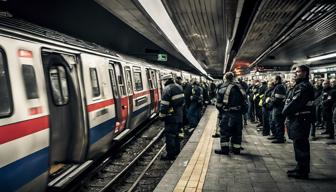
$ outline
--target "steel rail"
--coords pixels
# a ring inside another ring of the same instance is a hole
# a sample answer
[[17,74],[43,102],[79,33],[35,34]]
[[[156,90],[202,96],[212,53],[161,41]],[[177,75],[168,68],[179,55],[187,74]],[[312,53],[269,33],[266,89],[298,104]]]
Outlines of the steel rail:
[[145,149],[141,150],[143,151],[137,155],[126,167],[113,178],[110,182],[105,185],[103,189],[99,190],[99,192],[104,192],[108,191],[111,186],[124,175],[130,170],[133,166],[148,150],[149,149],[160,139],[163,134],[164,130],[165,129],[162,129],[157,136],[154,137],[151,142],[147,145]]
[[138,184],[148,170],[154,163],[155,161],[164,149],[165,149],[166,145],[165,143],[157,153],[154,158],[153,158],[142,172],[137,179],[133,184],[128,191],[129,192],[133,192],[136,188],[138,185]]

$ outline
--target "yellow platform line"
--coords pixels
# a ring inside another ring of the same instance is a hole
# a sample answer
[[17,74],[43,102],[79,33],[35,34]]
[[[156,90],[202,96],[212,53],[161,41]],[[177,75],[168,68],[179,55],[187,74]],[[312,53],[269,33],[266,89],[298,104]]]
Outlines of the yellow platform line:
[[210,159],[212,148],[213,140],[211,136],[216,128],[217,113],[212,112],[204,129],[203,133],[195,151],[182,176],[179,181],[175,187],[174,192],[186,191],[184,192],[193,191],[202,191],[203,186],[208,167]]

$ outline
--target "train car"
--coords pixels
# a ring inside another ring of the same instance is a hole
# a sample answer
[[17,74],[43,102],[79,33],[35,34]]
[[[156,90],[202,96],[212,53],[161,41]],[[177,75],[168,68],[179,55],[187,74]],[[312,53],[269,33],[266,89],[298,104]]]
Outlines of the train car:
[[168,72],[178,73],[178,70],[167,70],[141,60],[118,54],[110,50],[72,38],[63,34],[10,18],[0,17],[0,151],[0,181],[1,191],[45,191],[49,181],[50,176],[69,164],[78,164],[89,160],[93,160],[107,151],[115,140],[119,140],[148,119],[153,117],[158,113],[162,87],[160,83],[160,74]]

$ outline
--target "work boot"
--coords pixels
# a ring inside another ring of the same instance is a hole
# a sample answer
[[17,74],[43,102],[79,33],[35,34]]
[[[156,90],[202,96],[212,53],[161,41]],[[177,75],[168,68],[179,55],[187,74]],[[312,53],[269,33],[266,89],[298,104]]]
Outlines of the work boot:
[[162,155],[160,158],[160,160],[167,161],[174,160],[177,158],[175,157],[166,155]]
[[294,173],[294,172],[298,172],[299,169],[296,167],[293,169],[291,169],[287,171],[287,174]]
[[276,139],[274,140],[270,143],[280,144],[281,143],[285,143],[285,139]]
[[218,154],[228,155],[229,153],[229,147],[223,147],[220,149],[215,149],[215,153]]
[[287,173],[288,178],[289,177],[292,177],[298,179],[307,179],[309,178],[309,174],[308,173],[304,173],[297,171],[293,171],[295,172],[291,172]]
[[233,146],[232,150],[232,154],[233,153],[237,155],[241,154],[240,153],[240,148],[234,148]]
[[219,138],[221,136],[217,133],[216,133],[211,136],[214,138]]
[[275,140],[277,138],[275,136],[271,136],[271,137],[266,138],[269,140]]

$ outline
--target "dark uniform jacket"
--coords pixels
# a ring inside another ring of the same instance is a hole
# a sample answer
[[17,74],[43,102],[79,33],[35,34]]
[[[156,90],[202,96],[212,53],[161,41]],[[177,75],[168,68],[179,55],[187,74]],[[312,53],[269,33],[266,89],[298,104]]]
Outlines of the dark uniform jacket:
[[323,111],[326,113],[331,113],[332,110],[336,100],[336,89],[329,87],[331,88],[324,89],[323,92],[322,101]]
[[281,83],[277,83],[274,87],[273,91],[271,95],[272,106],[277,109],[281,110],[280,112],[280,114],[284,106],[286,97],[286,90],[285,86]]
[[168,123],[182,123],[183,119],[183,113],[184,97],[184,93],[182,88],[179,84],[171,83],[166,86],[163,90],[160,109],[160,116],[165,118],[165,122]]
[[192,93],[190,99],[192,105],[196,105],[200,107],[203,105],[203,89],[198,85],[192,85]]
[[246,103],[244,96],[240,89],[238,85],[233,82],[225,82],[221,87],[219,91],[218,91],[216,108],[217,107],[220,111],[226,112],[226,111],[230,112],[234,112],[245,113]]
[[314,95],[314,91],[313,87],[307,79],[302,79],[296,83],[294,87],[290,90],[286,99],[285,105],[282,113],[287,117],[288,121],[288,134],[290,139],[308,138],[309,136],[311,120],[312,120],[312,115]]
[[270,88],[268,88],[265,93],[265,96],[263,98],[263,108],[264,106],[267,110],[271,110],[272,108],[271,96],[274,89],[274,87]]

